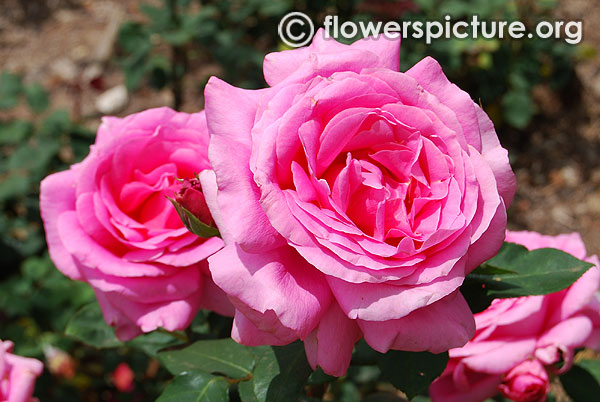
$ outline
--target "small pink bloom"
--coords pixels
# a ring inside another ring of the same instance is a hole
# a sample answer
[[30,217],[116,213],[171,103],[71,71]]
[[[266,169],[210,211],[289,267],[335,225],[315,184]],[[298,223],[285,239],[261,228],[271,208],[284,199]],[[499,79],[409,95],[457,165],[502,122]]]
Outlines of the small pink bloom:
[[135,375],[128,364],[125,362],[121,362],[115,369],[112,374],[113,383],[118,390],[122,392],[131,392],[134,388],[134,383]]
[[507,374],[499,388],[500,392],[506,397],[517,402],[541,402],[545,401],[549,390],[549,380],[548,375],[543,365],[538,360],[526,360],[514,368]]
[[[451,360],[442,376],[432,384],[429,391],[433,402],[480,402],[501,392],[506,396],[516,401],[543,401],[547,392],[547,371],[558,374],[565,372],[572,366],[575,349],[581,347],[597,347],[600,336],[600,311],[596,292],[600,285],[600,272],[597,256],[587,257],[584,243],[577,233],[554,236],[546,236],[533,232],[507,232],[506,241],[522,244],[530,250],[547,247],[560,249],[580,258],[596,264],[567,289],[547,295],[505,299],[495,299],[486,310],[475,315],[476,333],[472,340],[463,347],[449,350]],[[562,360],[564,364],[559,370],[556,364]]]
[[181,184],[177,179],[190,179],[207,174],[210,168],[207,154],[208,134],[204,112],[193,114],[178,113],[167,108],[149,110],[123,118],[105,117],[98,131],[96,141],[85,159],[68,170],[50,175],[41,182],[40,206],[50,255],[59,270],[71,278],[89,283],[94,290],[107,322],[116,328],[117,337],[126,340],[161,327],[171,331],[185,329],[200,307],[205,307],[226,314],[231,314],[231,305],[221,291],[215,286],[207,269],[206,258],[220,249],[224,245],[219,237],[200,238],[187,231],[168,199],[180,190]]
[[43,372],[43,364],[38,360],[31,358],[22,357],[11,353],[14,346],[12,342],[0,340],[0,401],[15,402],[33,402],[37,400],[32,397],[36,379]]
[[266,55],[263,68],[268,88],[253,91],[236,88],[212,77],[205,90],[207,120],[211,136],[209,156],[215,175],[213,195],[206,199],[227,246],[208,260],[215,283],[228,294],[236,308],[232,336],[244,345],[286,344],[300,338],[304,341],[309,362],[330,374],[341,375],[346,371],[355,342],[362,337],[377,351],[397,350],[441,352],[465,344],[474,332],[473,316],[459,290],[466,274],[498,251],[505,237],[506,209],[514,194],[515,182],[505,149],[501,147],[491,121],[469,95],[448,81],[437,61],[427,57],[405,73],[399,72],[400,41],[386,38],[360,40],[349,46],[325,38],[321,29],[308,47]]
[[205,198],[202,192],[202,188],[199,180],[194,178],[195,179],[184,179],[180,189],[175,195],[174,200],[180,205],[189,211],[202,222],[208,225],[213,225],[214,221],[207,206]]

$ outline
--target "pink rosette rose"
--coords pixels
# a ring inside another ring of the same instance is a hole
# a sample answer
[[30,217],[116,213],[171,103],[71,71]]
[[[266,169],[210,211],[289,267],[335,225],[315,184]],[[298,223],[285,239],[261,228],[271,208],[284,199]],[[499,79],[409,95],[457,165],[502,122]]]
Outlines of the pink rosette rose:
[[38,400],[32,397],[34,390],[36,378],[41,375],[43,368],[43,364],[39,360],[20,356],[12,354],[14,344],[10,341],[4,341],[0,340],[0,402],[33,402]]
[[[533,232],[507,232],[506,240],[523,245],[531,250],[541,248],[556,248],[595,265],[567,289],[547,295],[504,299],[495,299],[486,310],[475,315],[476,333],[473,339],[463,347],[450,350],[450,361],[442,376],[430,386],[430,394],[434,402],[480,402],[501,392],[505,396],[516,401],[544,401],[548,391],[548,371],[553,374],[563,373],[572,366],[574,350],[583,346],[597,348],[600,335],[600,310],[596,291],[600,285],[600,272],[597,256],[587,257],[583,241],[577,233],[554,236],[546,236]],[[559,370],[555,365],[562,360],[564,364]]]
[[[236,309],[232,335],[236,341],[249,345],[269,344],[280,345],[303,339],[310,365],[322,367],[326,373],[341,375],[347,370],[354,343],[363,336],[376,351],[399,350],[441,352],[468,342],[474,331],[473,315],[458,290],[466,274],[498,251],[505,237],[506,207],[513,197],[515,182],[505,150],[500,145],[489,117],[460,89],[448,81],[437,62],[427,57],[405,73],[398,72],[400,41],[385,38],[361,40],[349,46],[325,39],[321,29],[309,47],[269,54],[264,61],[264,75],[270,87],[260,90],[242,90],[212,77],[205,90],[207,119],[210,135],[209,157],[216,177],[208,204],[227,246],[208,260],[215,283],[228,294]],[[203,186],[210,187],[209,176]]]
[[201,306],[223,313],[231,313],[231,305],[212,281],[208,272],[206,258],[224,245],[219,237],[199,238],[185,228],[167,197],[174,197],[182,185],[177,179],[193,178],[196,173],[205,174],[210,167],[207,156],[208,134],[204,112],[193,114],[178,113],[167,108],[149,110],[123,118],[105,117],[98,131],[96,141],[85,159],[68,170],[47,176],[41,184],[40,204],[50,256],[59,270],[72,279],[88,282],[95,292],[107,322],[116,328],[116,334],[121,339],[126,340],[161,327],[171,331],[185,329]]

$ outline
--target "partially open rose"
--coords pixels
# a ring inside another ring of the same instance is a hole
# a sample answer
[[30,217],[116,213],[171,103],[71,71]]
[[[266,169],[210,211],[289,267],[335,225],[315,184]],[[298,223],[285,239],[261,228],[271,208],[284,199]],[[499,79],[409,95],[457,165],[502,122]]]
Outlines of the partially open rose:
[[309,47],[267,55],[263,68],[269,88],[253,91],[236,88],[212,77],[205,90],[210,141],[209,156],[216,176],[217,198],[207,201],[227,246],[208,260],[215,283],[227,293],[236,307],[233,337],[242,344],[286,344],[298,338],[304,340],[310,363],[338,376],[346,371],[354,343],[363,336],[373,348],[383,353],[389,349],[439,352],[464,344],[473,335],[474,325],[470,310],[458,290],[466,274],[497,252],[504,238],[507,206],[513,196],[515,183],[506,152],[500,145],[491,121],[466,93],[448,81],[437,62],[428,57],[405,73],[398,72],[400,41],[383,38],[362,40],[348,46],[324,38],[322,29]]
[[[202,239],[187,231],[168,199],[180,191],[181,184],[177,179],[192,178],[210,168],[207,156],[208,136],[204,112],[193,114],[177,113],[167,108],[149,110],[123,118],[104,118],[94,145],[86,158],[66,171],[51,175],[42,182],[40,203],[50,255],[59,270],[71,278],[88,282],[95,291],[107,322],[116,327],[117,337],[127,340],[143,332],[148,332],[160,327],[170,330],[184,330],[202,305],[223,313],[229,313],[230,304],[213,283],[207,269],[206,258],[221,248],[224,242],[218,237]],[[205,224],[212,223],[208,214]]]
[[[477,329],[474,338],[463,347],[450,350],[450,361],[442,376],[432,384],[429,391],[433,402],[480,402],[501,392],[507,397],[519,402],[539,402],[545,400],[548,389],[547,370],[559,374],[569,369],[573,362],[573,355],[576,348],[587,346],[597,348],[600,335],[600,308],[596,293],[600,285],[600,272],[597,256],[587,257],[585,247],[579,235],[575,233],[557,236],[546,236],[533,232],[507,232],[506,241],[522,244],[530,250],[547,247],[560,249],[597,265],[590,269],[569,288],[548,295],[503,299],[497,299],[484,311],[475,315]],[[559,369],[556,364],[561,361],[564,365]]]

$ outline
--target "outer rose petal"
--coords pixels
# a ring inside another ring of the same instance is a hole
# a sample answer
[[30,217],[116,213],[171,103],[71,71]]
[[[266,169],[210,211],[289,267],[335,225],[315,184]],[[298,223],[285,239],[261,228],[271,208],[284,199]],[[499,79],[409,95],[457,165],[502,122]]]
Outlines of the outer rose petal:
[[318,327],[306,338],[304,343],[307,357],[312,368],[314,369],[318,366],[322,367],[325,372],[335,376],[343,376],[347,370],[350,362],[354,345],[361,337],[361,333],[355,321],[348,319],[344,314],[336,303],[331,303],[330,308],[321,320]]
[[443,375],[432,383],[429,389],[429,394],[431,398],[432,402],[481,402],[497,394],[497,386],[501,383],[500,376],[494,375],[487,375],[479,373],[471,373],[469,376],[468,388],[462,389],[458,388],[453,380],[452,375]]
[[47,177],[41,182],[40,199],[40,208],[46,234],[46,239],[48,246],[50,256],[58,269],[64,274],[73,279],[81,279],[81,275],[78,270],[73,260],[72,256],[63,244],[59,234],[58,225],[59,216],[64,212],[74,210],[76,201],[75,196],[75,188],[74,184],[77,173],[74,166],[69,170],[53,174]]
[[456,291],[437,302],[414,311],[406,317],[397,320],[377,321],[358,320],[359,325],[364,334],[365,339],[374,350],[384,353],[391,349],[411,351],[429,351],[433,353],[439,353],[455,347],[463,346],[473,335],[475,331],[475,325],[471,311],[461,293]]
[[209,266],[214,282],[229,295],[253,310],[263,314],[272,309],[282,325],[295,331],[302,340],[315,328],[331,302],[331,294],[323,276],[318,273],[291,248],[284,247],[261,254],[248,254],[235,244],[226,247],[209,258]]
[[[206,104],[206,111],[211,138],[209,148],[209,156],[216,175],[218,187],[217,199],[224,230],[244,249],[265,251],[284,244],[283,240],[269,222],[258,201],[261,196],[248,167],[251,153],[251,131],[254,120],[254,116],[261,91],[252,91],[235,88],[220,80],[212,77],[205,88]],[[235,103],[235,108],[229,107]]]
[[375,67],[381,67],[390,69],[397,72],[399,68],[400,44],[402,40],[382,37],[377,39],[369,38],[356,41],[350,46],[344,45],[331,38],[325,39],[325,30],[321,27],[316,33],[310,46],[297,49],[270,53],[266,55],[263,66],[264,78],[270,86],[274,86],[286,80],[305,80],[317,72],[324,76],[323,70],[334,72],[348,70],[359,72],[362,68]]
[[[297,339],[297,335],[291,330],[283,326],[275,316],[271,309],[261,317],[261,325],[268,321],[269,331],[264,331],[260,329],[249,319],[242,313],[236,310],[232,330],[232,338],[237,342],[248,346],[271,345],[285,345],[292,342]],[[254,314],[261,316],[260,312]]]
[[492,123],[488,116],[473,102],[468,94],[449,81],[443,72],[441,67],[437,61],[430,57],[426,57],[410,69],[407,74],[415,78],[426,90],[434,95],[443,103],[451,108],[456,114],[468,143],[481,153],[494,172],[499,192],[507,207],[511,204],[516,188],[516,179],[509,164],[507,151],[501,147]]
[[167,301],[160,303],[151,303],[147,304],[137,303],[128,298],[115,293],[107,293],[95,290],[96,295],[103,312],[104,317],[108,324],[115,327],[115,333],[119,339],[126,341],[146,332],[150,332],[159,328],[163,328],[169,331],[180,330],[189,326],[199,308],[199,297],[195,294],[190,297]]

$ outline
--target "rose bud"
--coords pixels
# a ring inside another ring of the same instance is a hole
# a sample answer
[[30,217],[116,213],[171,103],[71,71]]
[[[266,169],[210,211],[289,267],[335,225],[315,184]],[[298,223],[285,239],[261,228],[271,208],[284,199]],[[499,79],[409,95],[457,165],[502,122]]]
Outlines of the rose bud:
[[182,185],[179,191],[175,195],[175,201],[181,206],[190,212],[202,222],[208,225],[214,224],[214,221],[207,206],[200,182],[198,179],[186,179],[182,181]]
[[499,385],[499,389],[504,396],[517,402],[538,402],[545,401],[549,388],[549,382],[548,375],[543,365],[537,360],[526,360],[511,370],[507,375],[503,383]]

